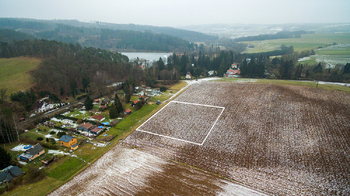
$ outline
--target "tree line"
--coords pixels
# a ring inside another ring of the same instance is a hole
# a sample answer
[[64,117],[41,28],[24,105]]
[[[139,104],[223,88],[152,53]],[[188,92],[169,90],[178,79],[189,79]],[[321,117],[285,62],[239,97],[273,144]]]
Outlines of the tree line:
[[257,41],[268,40],[277,39],[296,38],[302,38],[300,37],[304,34],[313,34],[316,32],[300,30],[302,31],[291,31],[293,32],[287,31],[283,31],[273,34],[261,34],[256,36],[252,36],[242,37],[234,39],[234,41],[238,42],[247,41]]

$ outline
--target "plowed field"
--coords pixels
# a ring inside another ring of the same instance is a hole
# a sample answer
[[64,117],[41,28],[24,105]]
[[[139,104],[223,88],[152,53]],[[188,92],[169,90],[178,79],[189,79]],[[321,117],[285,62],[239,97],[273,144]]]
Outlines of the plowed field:
[[[135,131],[123,142],[128,145],[136,146],[146,152],[188,164],[232,179],[259,190],[274,194],[287,195],[318,195],[322,194],[331,195],[337,194],[350,195],[350,94],[340,92],[316,89],[305,87],[256,84],[207,82],[193,85],[174,100],[188,104],[175,104],[171,101],[169,107],[158,113],[140,127],[148,132]],[[224,108],[223,112],[219,115],[220,110],[201,107],[196,107],[199,104],[215,106]],[[208,130],[217,116],[219,116],[209,134]],[[189,104],[197,104],[195,107],[189,107]],[[207,138],[203,138],[207,133]]]

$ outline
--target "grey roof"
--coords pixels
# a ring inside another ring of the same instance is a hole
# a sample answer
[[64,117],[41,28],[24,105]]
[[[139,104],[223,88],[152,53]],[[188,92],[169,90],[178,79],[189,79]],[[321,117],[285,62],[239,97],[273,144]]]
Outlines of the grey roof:
[[5,181],[5,180],[9,182],[9,180],[10,182],[13,178],[9,172],[7,171],[3,171],[5,172],[0,173],[0,185],[1,183],[1,182]]
[[64,142],[69,143],[69,142],[73,137],[69,135],[63,135],[59,140]]
[[37,144],[31,148],[26,151],[26,153],[28,153],[32,155],[33,155],[37,154],[43,150],[45,149],[38,143],[39,144]]
[[3,182],[5,180],[10,181],[14,178],[24,173],[18,166],[10,166],[6,168],[5,168],[3,172],[1,173],[0,174],[0,182]]
[[25,172],[21,172],[23,171],[17,166],[15,166],[11,167],[11,169],[9,171],[11,174],[12,175],[16,177],[24,173]]

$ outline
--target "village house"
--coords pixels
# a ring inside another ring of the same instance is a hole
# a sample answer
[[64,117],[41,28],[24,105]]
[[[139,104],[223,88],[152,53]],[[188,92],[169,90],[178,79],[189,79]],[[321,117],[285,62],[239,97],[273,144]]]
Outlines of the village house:
[[9,166],[4,169],[3,170],[0,174],[0,185],[6,182],[10,182],[13,179],[25,173],[17,166],[13,166],[11,165]]
[[89,132],[93,134],[98,135],[102,130],[102,128],[96,127],[92,129],[89,131]]
[[212,76],[217,73],[215,72],[217,71],[212,70],[210,71],[208,71],[208,76]]
[[109,124],[112,126],[116,126],[114,125],[118,124],[118,120],[115,120]]
[[101,101],[101,105],[108,105],[110,102],[110,100],[106,99],[105,99]]
[[187,72],[185,79],[190,79],[191,81],[191,73],[189,72]]
[[96,115],[92,117],[94,119],[98,121],[102,121],[106,118],[102,115]]
[[124,111],[125,116],[127,114],[131,114],[132,112],[132,110],[128,109]]
[[231,68],[235,70],[238,69],[238,65],[235,63],[234,62],[231,66]]
[[139,100],[134,100],[136,101],[132,102],[131,106],[133,107],[137,106],[135,105],[141,100],[137,99]]
[[42,113],[50,110],[54,108],[55,106],[56,105],[45,103],[47,102],[41,101],[37,101],[33,107],[33,110],[36,112]]
[[76,128],[81,131],[86,131],[87,132],[95,127],[90,123],[85,123],[85,122],[81,124]]
[[238,69],[236,70],[231,69],[227,70],[227,72],[225,73],[225,77],[231,78],[235,77],[239,77],[240,73],[240,70]]
[[58,140],[60,141],[60,145],[70,148],[73,150],[76,150],[78,147],[77,142],[77,138],[73,137],[69,135],[64,135]]
[[18,157],[19,159],[24,161],[29,162],[33,160],[39,156],[45,153],[45,151],[43,147],[42,147],[39,143],[35,145],[30,148],[20,155]]

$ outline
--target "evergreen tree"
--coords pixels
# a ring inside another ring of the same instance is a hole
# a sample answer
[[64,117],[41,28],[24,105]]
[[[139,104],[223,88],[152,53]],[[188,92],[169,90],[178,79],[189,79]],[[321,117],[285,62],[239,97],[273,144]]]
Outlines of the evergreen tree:
[[85,109],[87,110],[91,110],[93,107],[93,101],[88,95],[85,101],[84,100]]
[[10,165],[11,161],[11,157],[10,153],[7,152],[4,148],[0,147],[0,170],[4,169],[5,168]]
[[348,63],[344,66],[343,70],[343,74],[350,74],[350,63]]
[[110,119],[113,119],[118,117],[118,112],[116,107],[114,104],[110,107],[109,111],[109,115]]
[[127,103],[131,102],[130,101],[131,96],[129,83],[127,80],[124,84],[125,99],[125,102]]
[[319,63],[313,70],[314,73],[323,73],[323,69],[321,63]]
[[117,114],[121,113],[122,111],[123,113],[123,107],[119,98],[116,92],[115,97],[115,101],[114,105],[116,106]]

